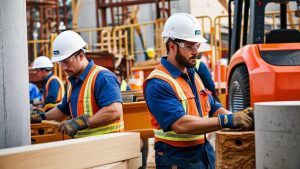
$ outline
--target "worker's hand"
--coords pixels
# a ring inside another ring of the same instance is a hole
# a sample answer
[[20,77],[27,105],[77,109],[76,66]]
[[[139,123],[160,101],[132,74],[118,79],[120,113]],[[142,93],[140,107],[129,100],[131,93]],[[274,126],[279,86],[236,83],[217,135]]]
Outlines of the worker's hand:
[[[249,115],[251,115],[251,114],[247,115],[248,111],[246,110],[242,110],[244,111],[241,111],[233,113],[233,126],[231,128],[235,129],[244,130],[253,130],[253,123],[254,123],[252,118]],[[252,115],[253,116],[253,112]]]
[[242,111],[250,117],[251,117],[251,118],[254,122],[254,109],[251,107],[249,107],[243,110]]
[[77,133],[78,130],[81,130],[87,128],[89,126],[88,121],[88,115],[83,115],[73,119],[67,120],[61,123],[58,129],[58,131],[64,134],[68,135],[72,137],[73,136]]
[[219,116],[220,124],[222,128],[228,128],[242,130],[253,130],[254,128],[253,112],[253,108],[248,108],[242,111],[236,112],[232,114],[224,115],[226,114],[220,114]]
[[32,115],[30,115],[30,119],[31,123],[40,123],[41,121],[46,119],[45,116],[46,115],[42,112],[40,112],[40,113]]

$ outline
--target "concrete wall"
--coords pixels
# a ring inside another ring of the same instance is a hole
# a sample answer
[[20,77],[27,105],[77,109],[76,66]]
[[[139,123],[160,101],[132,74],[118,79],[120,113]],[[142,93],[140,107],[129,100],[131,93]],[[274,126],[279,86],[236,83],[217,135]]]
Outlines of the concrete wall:
[[12,147],[30,144],[30,130],[29,113],[30,109],[29,102],[29,89],[28,64],[27,39],[26,16],[26,1],[21,1],[1,0],[0,3],[0,148]]

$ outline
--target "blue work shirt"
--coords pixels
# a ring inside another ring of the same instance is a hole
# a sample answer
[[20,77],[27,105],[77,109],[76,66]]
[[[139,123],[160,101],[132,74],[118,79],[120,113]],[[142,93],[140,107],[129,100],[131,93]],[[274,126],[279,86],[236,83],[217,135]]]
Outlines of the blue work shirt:
[[[122,102],[120,89],[120,85],[117,79],[117,78],[111,71],[107,70],[103,70],[97,75],[94,88],[94,93],[95,99],[97,104],[100,109],[109,105],[115,102]],[[77,118],[77,104],[79,93],[84,81],[87,77],[88,73],[94,64],[93,60],[89,60],[89,64],[88,65],[82,74],[77,79],[74,77],[69,77],[69,81],[71,82],[72,88],[70,99],[70,101],[72,109],[72,114],[73,118]],[[67,94],[65,93],[62,103],[57,106],[64,114],[69,115],[70,115],[70,111],[69,106],[67,102]]]
[[44,96],[44,101],[45,105],[49,103],[57,103],[57,98],[60,88],[60,84],[58,80],[56,79],[51,80],[51,81],[48,88],[48,96],[46,96],[46,85],[50,77],[53,76],[53,73],[51,72],[50,71],[46,78],[42,81],[43,85],[43,89],[42,92]]
[[[147,81],[145,89],[145,97],[148,107],[150,111],[157,121],[162,129],[162,130],[167,131],[171,131],[171,125],[180,118],[185,115],[184,109],[181,103],[175,93],[172,87],[166,82],[160,79],[154,78]],[[214,151],[210,143],[206,140],[204,144],[188,147],[175,147],[167,144],[163,142],[155,142],[156,157],[156,161],[157,165],[176,165],[182,168],[195,168],[199,169],[206,168],[214,168],[215,158]],[[191,88],[195,97],[196,105],[197,103],[198,112],[201,112],[199,98],[195,84],[194,78],[195,72],[192,68],[187,68],[187,70],[189,77],[174,66],[169,62],[168,62],[166,58],[162,58],[161,63],[170,73],[175,79],[181,76],[187,81]],[[210,94],[209,99],[211,107],[211,111],[209,113],[210,118],[215,111],[222,107],[221,104],[214,100]],[[156,152],[163,152],[163,155],[159,154]]]
[[30,102],[33,102],[34,100],[41,101],[42,99],[41,93],[40,92],[38,88],[35,84],[31,83],[29,83]]
[[195,68],[195,72],[199,75],[205,87],[206,88],[213,93],[215,93],[215,85],[213,79],[212,81],[212,76],[210,72],[205,63],[202,62],[201,61],[198,69]]

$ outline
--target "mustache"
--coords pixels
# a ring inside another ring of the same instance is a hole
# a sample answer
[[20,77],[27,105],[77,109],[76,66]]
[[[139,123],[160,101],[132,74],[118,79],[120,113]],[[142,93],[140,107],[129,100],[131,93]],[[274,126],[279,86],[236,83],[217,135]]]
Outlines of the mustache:
[[197,59],[197,55],[193,55],[190,59]]

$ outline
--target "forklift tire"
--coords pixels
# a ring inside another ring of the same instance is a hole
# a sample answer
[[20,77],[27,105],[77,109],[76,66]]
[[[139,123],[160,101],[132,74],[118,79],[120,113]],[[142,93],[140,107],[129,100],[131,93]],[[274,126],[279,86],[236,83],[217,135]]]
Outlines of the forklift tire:
[[232,112],[235,112],[240,111],[250,106],[250,91],[249,78],[249,74],[246,66],[244,65],[242,66],[240,66],[235,69],[232,75],[229,86],[228,103],[229,110]]

